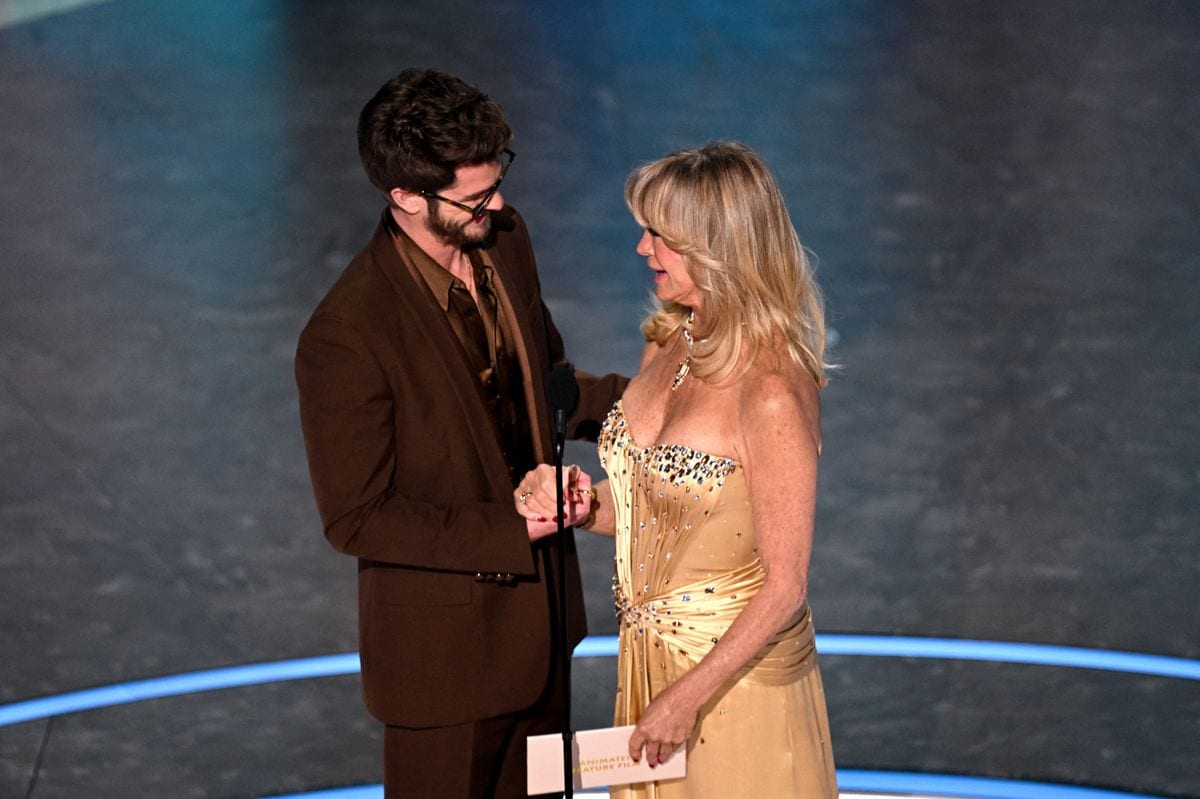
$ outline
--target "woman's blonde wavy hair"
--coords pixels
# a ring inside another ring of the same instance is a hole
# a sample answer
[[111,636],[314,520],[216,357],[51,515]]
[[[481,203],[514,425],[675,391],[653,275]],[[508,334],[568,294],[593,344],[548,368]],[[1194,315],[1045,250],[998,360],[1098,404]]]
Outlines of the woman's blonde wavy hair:
[[[822,296],[772,174],[756,153],[738,142],[718,141],[697,149],[675,153],[640,167],[627,178],[624,198],[638,224],[657,233],[668,247],[683,256],[689,275],[704,298],[703,317],[697,320],[690,370],[696,377],[714,384],[745,373],[762,349],[783,351],[807,371],[819,388],[826,384],[825,329]],[[641,326],[646,339],[664,346],[683,328],[691,308],[656,300],[656,308]]]

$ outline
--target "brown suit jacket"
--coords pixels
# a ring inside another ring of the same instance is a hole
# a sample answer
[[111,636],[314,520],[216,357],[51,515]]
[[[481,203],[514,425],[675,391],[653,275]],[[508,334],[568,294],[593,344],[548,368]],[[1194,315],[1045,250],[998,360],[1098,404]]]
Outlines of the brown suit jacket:
[[[384,723],[415,727],[451,725],[507,713],[534,705],[548,683],[552,622],[545,570],[546,549],[559,558],[554,538],[531,547],[524,522],[513,509],[512,486],[495,427],[487,413],[475,373],[470,370],[445,314],[380,224],[367,248],[352,261],[316,310],[301,335],[296,358],[301,417],[314,492],[328,541],[339,551],[358,557],[360,653],[365,704]],[[562,341],[543,302],[529,237],[521,217],[508,207],[497,217],[494,243],[481,253],[496,269],[498,298],[514,320],[536,456],[544,463],[553,456],[543,382],[551,367],[565,361]],[[581,402],[571,426],[596,426],[628,382],[619,376],[594,377],[580,372]],[[587,631],[573,538],[566,554],[570,643],[577,643]],[[480,576],[513,574],[511,581],[480,580]]]

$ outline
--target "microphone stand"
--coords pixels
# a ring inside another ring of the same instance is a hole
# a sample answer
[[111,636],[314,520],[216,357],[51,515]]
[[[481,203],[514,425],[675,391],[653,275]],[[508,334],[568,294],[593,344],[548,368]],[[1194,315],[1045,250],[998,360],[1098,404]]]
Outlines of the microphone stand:
[[558,572],[560,677],[562,681],[563,709],[562,735],[564,798],[569,799],[573,798],[573,752],[570,720],[571,712],[571,654],[568,641],[566,564],[567,544],[563,482],[563,466],[567,412],[560,408],[555,411],[554,457],[555,461],[559,556],[559,567]]

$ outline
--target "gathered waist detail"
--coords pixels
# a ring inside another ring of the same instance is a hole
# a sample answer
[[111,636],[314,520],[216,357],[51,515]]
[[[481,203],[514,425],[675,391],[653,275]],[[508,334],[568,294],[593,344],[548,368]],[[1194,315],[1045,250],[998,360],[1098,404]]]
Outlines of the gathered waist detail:
[[[618,580],[614,579],[613,589],[622,647],[648,645],[648,639],[677,652],[694,665],[709,652],[761,587],[765,576],[759,559],[740,568],[634,601],[622,588]],[[799,678],[815,661],[815,642],[810,610],[806,603],[736,676],[761,684],[788,684]]]

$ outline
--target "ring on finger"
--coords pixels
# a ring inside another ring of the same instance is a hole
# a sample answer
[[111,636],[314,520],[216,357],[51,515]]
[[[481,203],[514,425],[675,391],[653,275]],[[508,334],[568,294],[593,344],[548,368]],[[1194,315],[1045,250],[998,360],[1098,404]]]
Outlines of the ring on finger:
[[519,501],[522,505],[526,504],[528,497],[533,493],[530,491],[526,491],[521,493],[519,497]]

